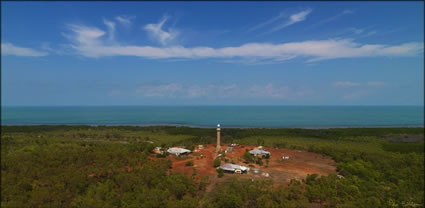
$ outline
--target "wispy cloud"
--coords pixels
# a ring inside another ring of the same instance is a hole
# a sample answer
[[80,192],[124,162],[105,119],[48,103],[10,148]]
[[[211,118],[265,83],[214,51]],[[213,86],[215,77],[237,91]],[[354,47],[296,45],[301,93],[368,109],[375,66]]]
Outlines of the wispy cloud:
[[222,98],[229,98],[233,97],[244,98],[256,98],[279,99],[290,99],[295,97],[299,97],[304,95],[303,93],[293,92],[286,86],[276,86],[272,83],[264,84],[256,84],[245,87],[241,87],[235,84],[209,84],[205,86],[195,85],[187,86],[177,83],[167,83],[165,84],[150,84],[142,86],[136,90],[136,95],[147,97],[159,97],[182,98],[197,98],[201,97]]
[[343,96],[344,99],[349,100],[357,99],[366,95],[368,95],[371,93],[367,90],[358,90],[360,91],[351,92]]
[[272,18],[267,21],[254,26],[254,27],[251,28],[247,30],[247,32],[251,32],[257,30],[274,22],[276,22],[276,21],[285,17],[285,15],[282,11],[278,16]]
[[111,21],[109,21],[105,19],[103,21],[106,26],[108,27],[109,37],[110,40],[114,40],[115,32],[115,23]]
[[167,31],[163,30],[163,27],[167,20],[168,20],[168,16],[164,16],[160,22],[156,24],[147,24],[144,28],[151,36],[154,40],[158,41],[161,45],[165,46],[166,45],[175,39],[178,35],[178,31],[174,29],[170,29]]
[[[82,55],[88,57],[117,56],[134,56],[155,59],[169,59],[173,58],[182,59],[207,58],[235,59],[242,58],[262,60],[277,61],[287,60],[299,57],[308,58],[307,62],[311,62],[331,59],[365,57],[389,57],[412,56],[423,53],[423,43],[418,42],[406,43],[398,45],[366,44],[357,43],[350,39],[328,40],[319,40],[296,42],[291,42],[278,44],[266,43],[247,43],[239,46],[216,48],[202,46],[198,47],[189,48],[181,46],[161,47],[127,45],[123,45],[119,43],[109,44],[104,41],[105,32],[97,28],[78,25],[69,25],[69,29],[74,33],[64,35],[72,41],[72,48]],[[170,35],[161,34],[161,28],[166,19],[151,28],[159,28],[157,34],[160,40],[165,43]]]
[[370,25],[369,27],[359,28],[353,27],[347,28],[333,35],[336,36],[340,36],[349,37],[353,39],[359,39],[367,37],[378,34],[378,31],[376,30],[371,30],[372,27]]
[[388,85],[384,82],[380,81],[370,81],[366,83],[368,86],[376,86],[377,87],[384,86]]
[[377,87],[385,86],[388,85],[384,82],[380,81],[370,81],[363,83],[359,82],[345,81],[337,81],[332,83],[332,86],[337,87],[358,87],[362,86]]
[[362,34],[365,30],[366,29],[356,28],[350,28],[346,30],[350,32],[351,32],[357,35]]
[[353,14],[354,12],[350,10],[345,10],[335,15],[318,22],[310,26],[309,29],[318,27],[319,26],[323,25],[336,20],[346,15]]
[[116,16],[115,19],[121,24],[127,27],[130,27],[132,24],[132,20],[137,17],[133,16]]
[[279,25],[270,30],[269,33],[278,31],[284,28],[299,22],[304,21],[307,17],[312,11],[312,9],[309,9],[302,11],[298,13],[291,15],[287,21],[282,24]]
[[266,85],[256,85],[252,86],[249,90],[249,96],[252,97],[266,97],[278,99],[284,99],[289,97],[290,95],[290,91],[288,87],[287,86],[283,86],[279,87],[273,86],[274,85],[270,83]]
[[334,82],[332,85],[336,87],[351,87],[360,86],[361,84],[356,82],[346,81],[336,81],[338,82]]
[[111,96],[116,96],[121,94],[121,91],[119,90],[112,90],[107,94]]
[[11,43],[1,43],[1,56],[5,55],[24,56],[29,56],[36,57],[43,56],[47,56],[48,54],[47,52],[35,50],[36,49],[27,48],[16,46]]
[[349,81],[336,81],[338,82],[333,82],[332,84],[335,88],[339,88],[344,89],[343,92],[342,98],[346,100],[352,100],[360,98],[365,96],[374,94],[380,87],[383,87],[388,86],[386,82],[380,81],[356,82],[350,81]]

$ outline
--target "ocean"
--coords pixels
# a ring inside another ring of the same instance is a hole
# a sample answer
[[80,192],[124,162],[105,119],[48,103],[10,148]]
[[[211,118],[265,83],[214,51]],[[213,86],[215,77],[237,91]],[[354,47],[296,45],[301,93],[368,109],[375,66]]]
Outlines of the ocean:
[[1,111],[1,125],[52,125],[56,124],[75,125],[168,125],[204,127],[215,127],[218,123],[223,127],[251,127],[274,128],[328,128],[351,127],[424,127],[424,106],[418,106],[72,106],[50,107],[20,107],[2,106]]

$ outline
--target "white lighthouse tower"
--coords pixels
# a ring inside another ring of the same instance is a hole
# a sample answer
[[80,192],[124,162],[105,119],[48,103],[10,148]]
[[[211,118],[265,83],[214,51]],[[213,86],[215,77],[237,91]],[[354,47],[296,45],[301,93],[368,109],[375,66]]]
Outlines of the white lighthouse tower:
[[221,148],[220,147],[220,124],[217,124],[217,141],[216,152],[218,153],[219,152]]

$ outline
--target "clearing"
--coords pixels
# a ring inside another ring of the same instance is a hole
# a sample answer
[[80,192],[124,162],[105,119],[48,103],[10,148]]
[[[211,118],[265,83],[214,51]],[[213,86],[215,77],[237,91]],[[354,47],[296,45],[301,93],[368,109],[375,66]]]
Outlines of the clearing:
[[[233,152],[226,153],[225,158],[228,159],[229,163],[233,161],[236,164],[245,166],[251,168],[246,174],[238,175],[229,173],[225,173],[223,178],[218,178],[216,170],[213,166],[213,162],[215,158],[215,145],[204,145],[204,149],[195,149],[194,152],[186,156],[178,157],[170,155],[165,158],[172,160],[172,171],[178,172],[188,176],[194,175],[197,181],[204,176],[208,176],[210,185],[207,187],[207,191],[211,190],[215,184],[222,181],[231,174],[241,178],[256,179],[271,179],[275,185],[281,185],[288,184],[292,178],[299,180],[304,179],[309,174],[327,175],[331,173],[336,173],[335,162],[329,157],[314,153],[301,150],[284,149],[267,147],[263,148],[271,153],[268,166],[266,167],[265,159],[263,159],[264,166],[252,163],[248,164],[244,163],[243,155],[247,149],[250,150],[255,146],[245,145],[240,145],[233,147]],[[186,166],[186,162],[193,160],[193,166]],[[228,145],[222,145],[221,149],[223,152]],[[282,159],[283,156],[289,156],[289,159]],[[196,168],[196,175],[193,174]],[[224,164],[223,160],[220,164]]]

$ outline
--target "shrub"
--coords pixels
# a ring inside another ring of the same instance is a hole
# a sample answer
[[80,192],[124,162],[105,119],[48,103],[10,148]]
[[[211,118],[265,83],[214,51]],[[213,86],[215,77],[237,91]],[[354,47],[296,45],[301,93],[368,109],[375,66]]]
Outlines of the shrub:
[[246,149],[246,151],[243,156],[243,157],[245,160],[246,161],[250,163],[256,162],[255,161],[254,155],[253,157],[251,154],[250,154],[248,149]]
[[220,166],[221,164],[221,162],[219,158],[217,157],[214,161],[213,165],[215,168]]
[[193,166],[193,162],[191,159],[189,162],[188,160],[185,164],[185,166]]
[[220,178],[224,176],[224,171],[220,168],[217,169],[218,177]]
[[197,172],[197,169],[195,168],[193,168],[193,171],[192,176],[196,176]]
[[167,152],[163,152],[165,153],[160,154],[162,153],[157,153],[156,156],[158,158],[164,158],[168,156],[170,154]]
[[257,158],[256,163],[257,164],[261,165],[262,167],[263,163],[261,158]]

